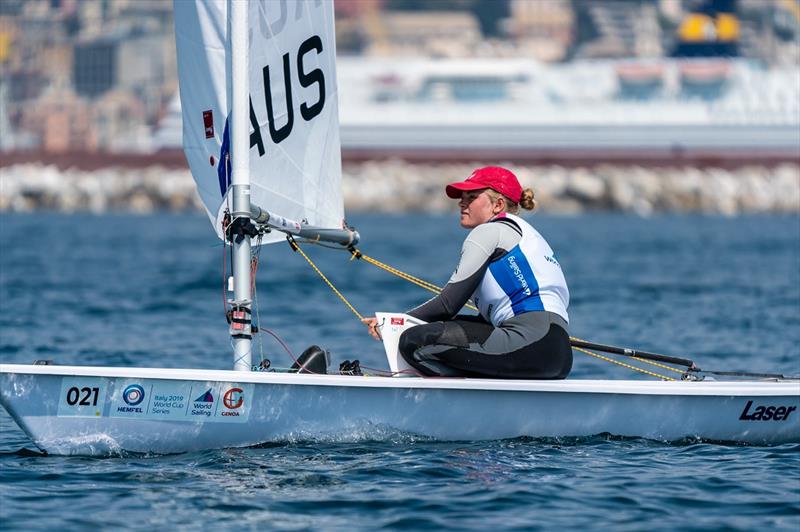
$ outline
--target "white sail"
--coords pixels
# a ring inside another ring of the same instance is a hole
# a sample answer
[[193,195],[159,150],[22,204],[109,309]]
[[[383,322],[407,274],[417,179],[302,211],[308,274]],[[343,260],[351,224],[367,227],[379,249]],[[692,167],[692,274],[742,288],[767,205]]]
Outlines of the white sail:
[[[248,3],[249,33],[250,147],[251,202],[273,214],[325,228],[342,228],[344,215],[341,188],[341,161],[335,63],[335,41],[333,3],[329,0],[253,0]],[[230,152],[231,68],[229,5],[225,0],[174,0],[175,26],[183,123],[183,147],[199,193],[218,235],[222,236],[221,220],[229,204],[230,166],[228,156]],[[282,234],[272,232],[263,242],[283,240]]]

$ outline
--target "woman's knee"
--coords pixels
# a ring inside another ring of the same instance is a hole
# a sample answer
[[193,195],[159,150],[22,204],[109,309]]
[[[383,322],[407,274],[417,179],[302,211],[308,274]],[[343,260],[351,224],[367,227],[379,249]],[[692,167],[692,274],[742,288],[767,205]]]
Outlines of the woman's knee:
[[405,330],[401,335],[399,339],[398,348],[400,354],[407,362],[413,358],[413,353],[419,346],[416,340],[415,335],[411,332],[417,327],[412,327],[412,328]]
[[415,326],[406,330],[401,334],[398,345],[398,349],[402,357],[408,362],[414,361],[414,353],[421,347],[428,345],[436,344],[441,337],[444,331],[444,325],[441,321],[427,324]]

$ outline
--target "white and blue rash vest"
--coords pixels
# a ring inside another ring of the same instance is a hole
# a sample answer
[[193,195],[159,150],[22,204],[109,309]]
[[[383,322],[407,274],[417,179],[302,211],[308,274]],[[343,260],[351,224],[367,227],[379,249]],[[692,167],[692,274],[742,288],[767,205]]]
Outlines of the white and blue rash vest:
[[462,246],[461,259],[455,271],[441,293],[432,299],[408,312],[412,316],[428,322],[451,320],[471,297],[486,321],[498,326],[511,317],[531,311],[545,311],[555,313],[568,322],[567,310],[569,299],[568,288],[560,266],[547,242],[531,225],[515,215],[502,213],[489,222],[479,225],[472,230]]
[[569,291],[560,265],[547,241],[528,223],[515,215],[504,213],[491,222],[513,224],[522,231],[519,243],[500,257],[490,263],[480,284],[475,291],[472,298],[484,319],[497,326],[513,316],[532,311],[548,311],[559,315],[568,322]]

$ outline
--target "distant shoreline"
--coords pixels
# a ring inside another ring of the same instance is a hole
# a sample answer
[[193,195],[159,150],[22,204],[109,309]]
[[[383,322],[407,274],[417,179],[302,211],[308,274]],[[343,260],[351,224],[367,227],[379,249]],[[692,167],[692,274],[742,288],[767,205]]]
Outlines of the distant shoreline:
[[[555,165],[570,168],[603,164],[652,168],[680,166],[733,169],[754,165],[772,167],[787,164],[800,165],[800,145],[796,150],[723,148],[690,149],[676,146],[669,149],[622,149],[616,148],[596,149],[565,146],[561,148],[534,149],[511,148],[507,149],[489,148],[484,149],[434,148],[413,150],[400,147],[390,149],[342,148],[342,160],[344,164],[394,160],[401,160],[415,164],[451,164],[470,161],[503,162],[529,166],[546,166]],[[60,153],[37,150],[23,150],[0,152],[0,169],[25,164],[37,164],[57,167],[62,170],[73,169],[89,171],[112,167],[133,169],[160,166],[171,170],[188,168],[183,151],[178,148],[147,153],[123,153],[68,151]]]
[[[575,213],[587,211],[627,212],[645,215],[662,212],[732,214],[748,213],[800,213],[800,164],[750,165],[731,169],[680,165],[650,168],[639,165],[616,165],[607,163],[570,167],[559,165],[525,165],[504,163],[517,174],[523,185],[534,189],[542,213]],[[140,168],[118,166],[86,170],[74,168],[62,169],[53,164],[23,163],[0,168],[0,212],[28,212],[40,210],[99,213],[113,211],[144,213],[160,211],[202,211],[189,170],[155,165]],[[452,209],[452,202],[441,192],[448,181],[465,178],[475,167],[486,163],[415,163],[394,159],[381,161],[347,162],[343,165],[342,188],[345,205],[349,212],[402,212],[413,211],[446,212]]]

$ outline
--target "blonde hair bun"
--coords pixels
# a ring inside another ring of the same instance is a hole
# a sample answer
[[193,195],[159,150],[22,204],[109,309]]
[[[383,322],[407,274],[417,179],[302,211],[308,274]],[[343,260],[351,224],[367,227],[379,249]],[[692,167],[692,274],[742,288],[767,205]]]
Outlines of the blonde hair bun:
[[523,189],[519,205],[526,210],[532,210],[536,208],[537,203],[534,197],[534,193],[531,188]]

